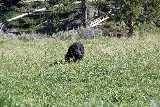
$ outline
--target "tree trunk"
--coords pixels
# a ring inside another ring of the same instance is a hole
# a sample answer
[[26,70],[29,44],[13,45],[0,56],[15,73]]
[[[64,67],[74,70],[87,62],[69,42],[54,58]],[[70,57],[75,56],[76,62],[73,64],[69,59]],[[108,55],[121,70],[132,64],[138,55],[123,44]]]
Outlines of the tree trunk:
[[85,27],[86,27],[86,3],[85,5],[86,1],[87,0],[81,0],[81,11],[82,17],[81,15],[82,26]]
[[132,14],[131,12],[130,15],[128,22],[129,31],[128,34],[129,36],[133,36],[134,34],[133,19]]

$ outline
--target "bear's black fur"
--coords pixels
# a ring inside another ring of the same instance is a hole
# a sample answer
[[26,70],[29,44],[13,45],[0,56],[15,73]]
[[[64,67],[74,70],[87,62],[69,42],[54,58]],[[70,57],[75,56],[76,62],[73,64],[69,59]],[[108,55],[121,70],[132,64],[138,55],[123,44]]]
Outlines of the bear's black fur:
[[66,62],[70,62],[70,58],[72,58],[75,63],[78,59],[79,60],[83,59],[84,55],[84,47],[80,42],[76,42],[72,44],[68,49],[68,51],[65,56],[65,60]]

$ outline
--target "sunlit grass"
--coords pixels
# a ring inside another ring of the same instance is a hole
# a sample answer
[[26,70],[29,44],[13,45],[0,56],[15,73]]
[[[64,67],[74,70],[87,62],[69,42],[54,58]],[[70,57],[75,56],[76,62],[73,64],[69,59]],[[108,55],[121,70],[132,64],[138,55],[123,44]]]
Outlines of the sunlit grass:
[[[27,41],[16,39],[0,38],[0,106],[10,106],[14,107],[18,106],[22,107],[23,106],[65,106],[69,107],[86,106],[96,107],[103,106],[123,106],[127,107],[134,106],[132,107],[141,106],[160,105],[160,42],[160,36],[156,35],[152,35],[148,36],[131,38],[107,38],[102,37],[95,39],[79,39],[77,40],[74,38],[70,40],[54,40],[40,39]],[[64,64],[64,56],[69,45],[75,41],[79,41],[82,42],[85,48],[85,59],[77,63]]]

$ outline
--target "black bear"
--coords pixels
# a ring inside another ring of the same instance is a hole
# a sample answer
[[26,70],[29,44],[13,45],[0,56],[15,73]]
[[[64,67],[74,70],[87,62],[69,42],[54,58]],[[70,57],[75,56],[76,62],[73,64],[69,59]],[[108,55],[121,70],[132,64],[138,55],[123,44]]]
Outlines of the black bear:
[[84,55],[84,47],[80,42],[76,42],[72,44],[68,49],[68,51],[65,56],[65,60],[66,62],[70,62],[70,58],[72,58],[75,63],[78,59],[79,60],[83,59]]

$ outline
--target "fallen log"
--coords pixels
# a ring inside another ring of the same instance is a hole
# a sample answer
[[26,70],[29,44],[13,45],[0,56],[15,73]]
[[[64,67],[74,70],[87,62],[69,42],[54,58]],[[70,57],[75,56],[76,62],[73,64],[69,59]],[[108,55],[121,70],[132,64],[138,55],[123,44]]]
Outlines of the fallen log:
[[6,22],[10,22],[24,17],[30,15],[34,13],[41,12],[43,12],[50,11],[45,8],[41,8],[43,9],[36,9],[32,11],[29,11],[20,15],[17,16],[7,20]]
[[96,19],[92,22],[91,23],[88,27],[89,28],[94,27],[98,25],[104,21],[110,18],[106,16],[106,17],[103,18],[103,17]]
[[[0,24],[0,31],[6,33],[8,33],[6,31],[5,24],[7,24],[7,23],[12,21],[17,20],[24,17],[35,13],[43,12],[47,12],[50,11],[45,8],[41,8],[43,9],[37,9],[23,13],[23,14],[17,16],[7,20],[1,23]],[[4,29],[5,29],[5,30],[4,31]]]

